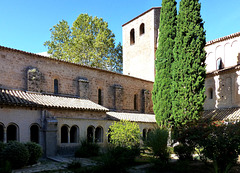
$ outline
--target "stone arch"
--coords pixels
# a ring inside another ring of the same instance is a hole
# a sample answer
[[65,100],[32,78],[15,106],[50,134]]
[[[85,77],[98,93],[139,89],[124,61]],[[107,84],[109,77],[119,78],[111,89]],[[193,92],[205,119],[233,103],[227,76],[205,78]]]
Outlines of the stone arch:
[[216,62],[217,71],[218,70],[225,68],[224,67],[224,65],[221,57],[219,57]]
[[111,134],[110,136],[109,132],[111,132],[111,130],[112,129],[108,128],[108,136],[107,135],[108,139],[108,143],[112,142],[111,141]]
[[87,132],[87,141],[90,142],[94,142],[94,133],[95,127],[91,125],[89,127],[88,125]]
[[18,133],[19,129],[17,125],[14,123],[10,123],[7,127],[7,142],[12,141],[17,141],[18,139]]
[[69,140],[67,139],[69,138],[68,135],[69,129],[69,125],[68,127],[65,123],[63,126],[62,124],[61,131],[61,143],[68,143]]
[[206,68],[207,72],[216,70],[215,67],[215,61],[216,63],[213,52],[209,52],[206,57],[205,64],[206,64]]
[[139,31],[140,35],[144,34],[145,32],[145,24],[143,22],[140,26]]
[[39,136],[40,132],[40,128],[39,124],[35,123],[31,125],[30,128],[30,141],[32,142],[39,143],[39,138],[40,134]]
[[232,55],[231,53],[232,58],[234,58],[234,64],[232,65],[236,65],[240,64],[240,53],[239,49],[240,51],[240,46],[238,40],[234,40],[231,45],[231,51]]
[[0,122],[0,142],[4,142],[4,124]]
[[76,125],[75,125],[71,127],[70,130],[70,143],[78,143],[79,129],[80,128]]
[[100,126],[98,126],[95,131],[95,142],[98,143],[102,143],[103,141],[103,128]]
[[142,133],[143,139],[144,142],[147,138],[147,130],[148,129],[144,128]]

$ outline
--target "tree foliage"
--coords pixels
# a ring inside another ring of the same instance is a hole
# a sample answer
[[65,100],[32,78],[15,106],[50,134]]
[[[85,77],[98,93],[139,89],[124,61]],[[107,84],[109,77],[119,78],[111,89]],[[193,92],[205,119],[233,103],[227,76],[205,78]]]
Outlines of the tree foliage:
[[204,50],[205,44],[206,43],[205,36],[205,32],[203,26],[203,22],[200,13],[201,6],[198,0],[181,0],[180,5],[179,13],[177,19],[177,25],[175,43],[174,50],[174,59],[172,67],[173,86],[171,87],[173,88],[171,97],[173,98],[172,103],[172,113],[171,118],[173,121],[175,126],[182,126],[192,121],[200,119],[200,113],[203,109],[203,106],[205,98],[204,92],[205,92],[204,84],[206,72],[205,69],[205,58],[206,54]]
[[176,0],[163,0],[162,5],[160,18],[159,33],[159,43],[158,48],[156,52],[156,59],[155,63],[156,71],[155,82],[153,87],[152,98],[154,104],[153,109],[156,116],[156,120],[159,125],[167,125],[169,119],[171,115],[171,108],[172,106],[171,101],[171,97],[170,92],[172,83],[171,78],[172,80],[171,73],[171,65],[173,61],[173,53],[172,51],[174,47],[174,41],[176,34],[176,18],[177,14],[176,5]]
[[48,47],[48,53],[52,55],[52,57],[72,62],[99,68],[113,71],[118,72],[122,72],[122,47],[120,43],[115,47],[115,36],[112,32],[108,27],[108,23],[101,18],[89,16],[88,14],[80,14],[74,22],[72,27],[70,28],[67,21],[63,20],[61,21],[50,29],[51,33],[51,39],[43,44]]
[[110,130],[108,133],[109,136],[110,134],[110,141],[114,146],[119,147],[123,147],[131,149],[135,147],[138,147],[140,143],[140,136],[141,134],[139,126],[136,122],[124,121],[118,121],[120,122],[115,122],[110,126]]

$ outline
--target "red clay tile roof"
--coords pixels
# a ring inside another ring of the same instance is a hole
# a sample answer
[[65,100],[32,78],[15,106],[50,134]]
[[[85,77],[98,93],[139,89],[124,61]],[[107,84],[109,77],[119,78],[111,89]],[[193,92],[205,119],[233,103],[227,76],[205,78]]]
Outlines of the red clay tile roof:
[[237,108],[229,108],[219,109],[209,110],[205,110],[203,113],[203,117],[207,119],[211,119],[215,121],[239,121],[240,119],[240,107],[235,107]]
[[83,99],[66,97],[56,96],[50,95],[46,95],[39,93],[34,93],[17,90],[13,90],[5,89],[0,88],[0,105],[16,106],[31,107],[35,107],[54,108],[80,110],[99,111],[104,112],[108,111],[108,109],[93,102],[92,101]]
[[154,114],[147,114],[135,113],[119,112],[107,112],[107,118],[110,120],[125,120],[137,122],[141,122],[156,123],[155,116]]

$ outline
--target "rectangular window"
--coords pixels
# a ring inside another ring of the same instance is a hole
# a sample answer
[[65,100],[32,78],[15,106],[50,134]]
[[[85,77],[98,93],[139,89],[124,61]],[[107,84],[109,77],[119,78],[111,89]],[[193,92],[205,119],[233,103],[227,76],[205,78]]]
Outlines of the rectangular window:
[[101,105],[102,105],[102,93],[101,89],[98,89],[98,104]]
[[135,94],[134,97],[134,110],[137,110],[137,94]]
[[58,94],[58,80],[56,79],[54,79],[54,94]]

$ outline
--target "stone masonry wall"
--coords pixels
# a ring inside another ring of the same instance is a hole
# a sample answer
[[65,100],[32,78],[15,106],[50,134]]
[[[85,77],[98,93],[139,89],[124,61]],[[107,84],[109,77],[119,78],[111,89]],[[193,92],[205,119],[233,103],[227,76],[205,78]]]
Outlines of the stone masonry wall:
[[[122,95],[122,105],[118,105],[118,108],[123,110],[134,111],[134,94],[140,95],[143,89],[151,91],[153,86],[153,82],[140,79],[107,71],[74,64],[56,60],[37,55],[16,50],[8,48],[0,47],[0,87],[4,87],[12,89],[28,90],[28,73],[29,67],[33,67],[39,70],[37,74],[41,74],[41,87],[31,91],[41,91],[44,93],[54,94],[54,79],[58,79],[59,86],[58,87],[58,91],[60,95],[69,95],[87,98],[98,104],[98,89],[102,90],[103,107],[104,106],[110,109],[115,109],[116,105],[114,105],[114,85],[120,85],[124,91]],[[81,82],[81,78],[87,79],[88,83],[86,85]],[[138,104],[137,112],[141,112],[141,104]],[[89,92],[85,95],[82,95],[82,89],[84,89],[84,93]],[[141,103],[140,96],[138,103]],[[152,105],[151,98],[150,100],[150,105]],[[148,112],[151,113],[152,109]]]

